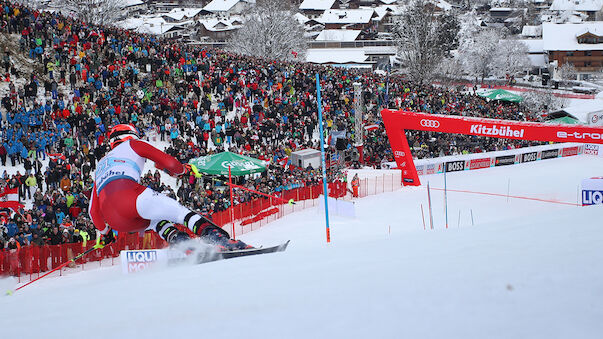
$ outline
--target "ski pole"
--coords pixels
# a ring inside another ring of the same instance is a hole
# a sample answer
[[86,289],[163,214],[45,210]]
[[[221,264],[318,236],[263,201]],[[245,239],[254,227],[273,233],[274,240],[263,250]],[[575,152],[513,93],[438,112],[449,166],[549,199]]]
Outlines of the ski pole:
[[[15,291],[17,291],[31,284],[60,269],[61,269],[69,264],[78,260],[88,254],[94,250],[99,249],[101,249],[105,246],[98,244],[94,245],[94,246],[73,258],[69,260],[52,270],[27,283],[26,284],[15,289]],[[9,291],[5,294],[10,295],[14,292],[9,290]]]

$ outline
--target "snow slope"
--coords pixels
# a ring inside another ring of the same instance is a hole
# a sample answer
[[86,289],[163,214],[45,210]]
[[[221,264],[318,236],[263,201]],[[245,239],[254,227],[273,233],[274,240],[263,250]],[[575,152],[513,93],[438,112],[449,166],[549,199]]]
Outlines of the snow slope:
[[[434,230],[430,231],[425,187],[410,188],[357,200],[357,219],[348,219],[332,216],[332,243],[325,244],[324,216],[315,208],[290,215],[243,237],[248,243],[270,245],[286,239],[293,239],[285,253],[235,259],[194,266],[182,266],[124,276],[116,266],[40,280],[9,297],[0,298],[2,336],[25,338],[163,338],[169,337],[238,338],[599,338],[603,330],[603,282],[603,250],[603,206],[586,207],[506,197],[507,191],[512,195],[575,203],[580,179],[603,175],[603,158],[580,156],[512,166],[447,174],[447,188],[504,194],[500,196],[448,192],[449,229],[445,229],[443,191],[432,191]],[[444,187],[442,174],[420,178],[434,188]],[[428,230],[423,230],[421,203],[424,208]]]

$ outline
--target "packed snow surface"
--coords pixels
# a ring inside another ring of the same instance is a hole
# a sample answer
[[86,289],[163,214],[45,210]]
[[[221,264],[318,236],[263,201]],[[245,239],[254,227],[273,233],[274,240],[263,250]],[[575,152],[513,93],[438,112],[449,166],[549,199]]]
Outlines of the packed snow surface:
[[[7,297],[0,297],[2,337],[11,338],[533,338],[600,338],[603,331],[603,249],[603,206],[576,207],[580,179],[603,175],[603,158],[579,156],[520,165],[446,174],[447,189],[501,194],[497,196],[449,191],[447,195],[449,228],[445,228],[444,193],[438,190],[431,190],[434,230],[430,230],[426,186],[411,188],[356,200],[357,217],[353,219],[331,216],[331,244],[325,242],[324,216],[315,208],[296,213],[241,237],[251,244],[269,246],[291,238],[287,252],[188,266],[179,266],[124,276],[118,266],[87,270],[54,278],[45,278]],[[428,181],[432,188],[444,188],[444,175],[421,176],[424,186]],[[506,198],[506,194],[550,201]],[[423,207],[427,231],[422,225],[421,203]]]

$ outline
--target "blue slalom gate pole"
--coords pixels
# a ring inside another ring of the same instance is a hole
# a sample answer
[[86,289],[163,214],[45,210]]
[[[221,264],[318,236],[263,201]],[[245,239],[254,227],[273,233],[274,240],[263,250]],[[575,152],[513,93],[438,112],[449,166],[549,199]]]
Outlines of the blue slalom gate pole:
[[445,209],[445,215],[446,229],[448,229],[448,214],[447,195],[447,184],[446,175],[447,169],[445,165],[444,174],[444,191]]
[[316,73],[317,100],[317,101],[318,113],[319,127],[320,139],[321,157],[321,161],[323,181],[323,191],[325,207],[326,227],[326,233],[327,243],[331,242],[330,241],[330,229],[329,222],[328,199],[328,190],[327,185],[326,166],[324,144],[324,133],[322,113],[321,93],[321,89],[319,75],[320,74]]

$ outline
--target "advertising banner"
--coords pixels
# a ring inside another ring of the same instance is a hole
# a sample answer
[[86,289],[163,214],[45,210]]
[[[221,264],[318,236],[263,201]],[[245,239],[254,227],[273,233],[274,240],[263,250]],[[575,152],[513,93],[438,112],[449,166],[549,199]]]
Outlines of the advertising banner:
[[167,265],[175,261],[182,260],[186,257],[182,251],[163,249],[152,249],[148,250],[124,250],[120,252],[120,259],[123,273],[126,274],[138,272],[160,265]]
[[596,156],[601,155],[600,146],[598,145],[591,144],[588,144],[584,145],[584,154],[590,155],[594,155]]
[[512,165],[516,163],[516,156],[514,155],[507,155],[509,156],[504,156],[496,157],[495,160],[495,166],[501,166]]
[[575,147],[563,148],[562,152],[562,156],[565,157],[570,156],[574,156],[579,154],[579,147],[577,146]]
[[525,153],[521,155],[521,161],[522,163],[531,162],[538,160],[538,153],[536,152],[528,152],[530,153]]
[[587,120],[589,125],[602,126],[603,126],[603,112],[597,112],[599,113],[592,112],[594,113],[589,113],[587,116]]
[[456,161],[446,162],[446,172],[450,172],[461,171],[465,170],[465,161],[463,160],[458,160],[460,161]]
[[421,175],[425,175],[426,174],[425,167],[426,169],[426,165],[417,165],[416,168],[417,174],[421,176]]
[[591,178],[582,180],[582,206],[594,205],[598,205],[603,204],[603,177],[598,178]]
[[559,157],[559,149],[552,149],[550,150],[546,150],[541,152],[541,160],[550,159]]
[[[588,143],[603,144],[603,126],[565,125],[556,125],[541,123],[466,117],[437,114],[429,114],[404,111],[394,111],[385,108],[381,112],[386,130],[398,168],[402,170],[403,185],[420,185],[420,181],[415,167],[411,152],[404,131],[409,130],[417,130],[437,132],[522,140],[543,141]],[[579,148],[573,149],[564,149],[563,156],[579,154]],[[510,159],[497,159],[495,165],[499,166],[504,163],[509,164]],[[460,170],[458,164],[447,165],[446,170],[452,169]]]
[[469,170],[471,170],[487,168],[491,167],[492,163],[492,159],[490,158],[484,158],[480,159],[474,159],[469,161]]

